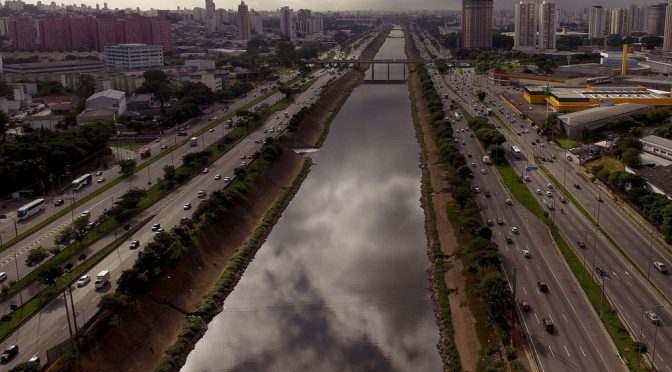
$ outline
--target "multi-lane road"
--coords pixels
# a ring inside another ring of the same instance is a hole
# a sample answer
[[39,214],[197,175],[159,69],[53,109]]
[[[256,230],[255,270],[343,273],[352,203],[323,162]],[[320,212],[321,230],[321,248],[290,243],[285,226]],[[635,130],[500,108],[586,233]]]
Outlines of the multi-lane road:
[[[652,250],[650,233],[631,220],[615,202],[599,187],[585,177],[577,164],[565,159],[566,152],[554,145],[545,141],[535,142],[539,135],[526,123],[518,120],[516,116],[496,94],[491,94],[484,104],[476,103],[476,107],[483,112],[487,108],[493,108],[509,129],[503,128],[507,138],[507,146],[517,145],[525,155],[522,160],[510,159],[517,172],[524,174],[527,166],[535,164],[534,156],[555,159],[551,162],[543,162],[544,166],[551,171],[558,182],[567,185],[567,189],[618,244],[633,262],[629,262],[573,205],[559,203],[558,191],[552,190],[555,210],[549,212],[565,237],[589,271],[593,272],[598,283],[604,285],[606,296],[616,308],[618,314],[635,337],[648,344],[650,358],[655,344],[655,367],[660,370],[672,370],[671,351],[667,346],[671,337],[668,325],[670,318],[669,306],[658,307],[666,302],[658,290],[668,299],[670,295],[670,278],[657,272],[652,266],[649,271],[649,264],[656,259],[669,262],[663,247],[654,243]],[[448,82],[461,84],[452,88],[465,93],[461,96],[472,106],[475,100],[472,92],[481,89],[493,92],[493,87],[477,86],[472,74],[456,74],[447,78]],[[534,193],[538,188],[543,193],[538,197],[547,204],[552,203],[545,195],[549,181],[542,172],[525,173],[529,176],[528,188]],[[645,316],[645,311],[654,311],[662,318],[659,325],[652,324]],[[579,247],[578,241],[585,242],[585,248]],[[603,271],[604,275],[597,274],[597,268]],[[647,274],[653,284],[646,282]],[[578,184],[581,188],[575,188],[573,184]],[[597,200],[598,195],[603,201]]]

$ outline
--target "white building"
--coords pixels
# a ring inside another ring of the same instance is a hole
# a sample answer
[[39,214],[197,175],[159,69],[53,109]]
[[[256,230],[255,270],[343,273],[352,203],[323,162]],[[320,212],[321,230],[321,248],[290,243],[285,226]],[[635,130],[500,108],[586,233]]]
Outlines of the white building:
[[591,6],[589,14],[589,27],[588,36],[590,39],[597,38],[602,38],[605,36],[606,18],[606,13],[605,9],[601,6]]
[[110,89],[103,91],[94,94],[88,98],[85,103],[86,110],[100,110],[98,109],[113,111],[117,117],[124,114],[126,110],[126,97],[124,92]]
[[295,32],[293,20],[293,11],[289,7],[285,6],[280,9],[280,31],[281,35],[290,39],[295,37]]
[[657,136],[653,135],[649,135],[639,139],[643,146],[643,151],[672,161],[672,140]]
[[515,24],[514,45],[514,49],[524,51],[533,52],[536,47],[537,27],[537,5],[527,0],[522,0],[517,4],[515,6]]
[[263,17],[259,14],[256,12],[252,12],[250,18],[251,28],[255,33],[259,35],[263,33]]
[[105,66],[109,68],[129,70],[138,69],[147,69],[157,67],[163,67],[164,63],[162,47],[158,46],[141,44],[122,44],[114,46],[106,47],[104,51]]

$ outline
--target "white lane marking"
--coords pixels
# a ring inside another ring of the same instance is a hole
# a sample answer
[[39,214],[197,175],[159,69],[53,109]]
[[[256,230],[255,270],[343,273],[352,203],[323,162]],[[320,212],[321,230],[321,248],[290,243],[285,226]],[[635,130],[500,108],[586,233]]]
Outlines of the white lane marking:
[[567,318],[566,317],[564,313],[562,313],[562,317],[563,317],[566,323],[569,323]]
[[571,358],[571,354],[570,354],[566,345],[564,343],[563,346],[564,347],[566,352],[568,356],[568,358]]
[[578,345],[580,350],[584,357],[588,357],[587,356],[582,347],[580,346],[582,345]]
[[548,345],[548,347],[552,357],[555,358],[555,356],[552,349],[550,345]]
[[536,313],[534,315],[538,324],[540,324],[539,318],[538,317]]

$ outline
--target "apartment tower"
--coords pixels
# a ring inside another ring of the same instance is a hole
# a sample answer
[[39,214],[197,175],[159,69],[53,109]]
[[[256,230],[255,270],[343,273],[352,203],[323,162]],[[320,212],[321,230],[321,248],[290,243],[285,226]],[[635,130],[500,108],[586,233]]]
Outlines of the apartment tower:
[[468,49],[475,49],[486,50],[492,48],[492,35],[493,13],[493,0],[463,0],[462,19],[462,47]]

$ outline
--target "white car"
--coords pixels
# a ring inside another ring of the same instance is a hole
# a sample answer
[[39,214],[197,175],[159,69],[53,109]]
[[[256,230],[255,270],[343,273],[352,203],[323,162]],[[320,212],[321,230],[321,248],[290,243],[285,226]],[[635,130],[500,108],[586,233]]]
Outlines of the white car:
[[511,229],[512,233],[517,234],[519,233],[519,229],[515,226],[514,225]]
[[667,270],[666,265],[662,262],[657,261],[653,262],[654,267],[660,272],[665,274],[666,272],[667,274]]
[[221,180],[222,176],[221,178],[221,175],[217,174],[218,175],[215,175],[214,179],[217,180]]
[[537,188],[536,190],[536,194],[539,195],[543,194],[542,193],[541,190]]
[[651,311],[647,311],[646,314],[647,318],[653,323],[655,324],[659,324],[660,323],[660,319],[658,315],[655,312]]
[[183,208],[184,210],[188,210],[191,209],[191,203],[187,203],[185,204],[184,204]]
[[96,176],[101,176],[103,172],[100,170],[96,172],[95,175]]
[[7,273],[5,272],[0,272],[0,281],[3,281],[7,279]]
[[244,161],[243,160],[240,164],[241,167],[245,167],[246,166],[246,162]]
[[77,287],[82,287],[86,285],[90,282],[91,279],[89,275],[84,275],[78,279],[76,283]]
[[224,182],[229,182],[230,181],[230,177],[226,176],[228,177],[224,177]]
[[101,177],[97,179],[98,184],[99,183],[103,183],[106,179],[103,177]]
[[551,191],[547,191],[546,194],[548,197],[552,197],[552,192]]
[[160,146],[161,150],[167,149],[168,146],[165,144],[164,144]]
[[204,168],[202,172],[203,174],[204,172],[204,174],[209,172],[209,168]]
[[522,252],[524,256],[524,257],[529,258],[531,257],[531,254],[529,250],[523,250]]
[[199,190],[197,194],[199,198],[204,198],[206,195],[206,191],[204,190]]
[[486,171],[483,167],[480,172],[483,174],[486,174]]

